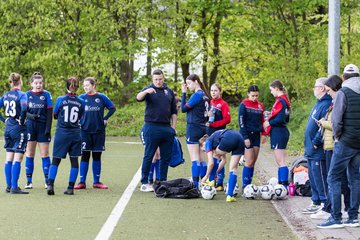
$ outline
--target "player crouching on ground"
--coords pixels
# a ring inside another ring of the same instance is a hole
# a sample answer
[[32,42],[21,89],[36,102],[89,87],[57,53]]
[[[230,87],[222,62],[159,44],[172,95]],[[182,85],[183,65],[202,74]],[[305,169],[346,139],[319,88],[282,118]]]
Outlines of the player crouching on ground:
[[[233,192],[237,182],[237,171],[238,165],[240,158],[244,153],[244,139],[238,131],[232,130],[218,130],[209,137],[205,134],[199,141],[200,147],[205,151],[208,159],[206,176],[205,174],[201,181],[205,185],[214,166],[214,157],[225,159],[225,155],[231,152],[231,158],[229,166],[229,176],[227,194],[226,202],[236,202]],[[222,168],[224,164],[220,164],[218,170]]]

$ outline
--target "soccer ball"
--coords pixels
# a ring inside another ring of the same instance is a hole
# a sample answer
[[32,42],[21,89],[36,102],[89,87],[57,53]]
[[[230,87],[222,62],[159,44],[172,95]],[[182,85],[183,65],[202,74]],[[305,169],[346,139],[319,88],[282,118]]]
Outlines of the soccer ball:
[[216,188],[211,186],[206,185],[201,188],[201,194],[203,198],[207,200],[211,200],[215,197],[216,193]]
[[257,196],[259,189],[256,185],[252,184],[250,184],[246,186],[243,191],[243,197],[247,198],[248,199],[255,199],[256,195]]
[[268,185],[272,185],[274,187],[276,187],[274,186],[278,184],[278,179],[275,177],[273,177],[269,179],[268,184]]
[[[236,184],[234,189],[233,192],[233,196],[237,196],[239,194],[240,190],[238,184]],[[226,186],[224,187],[224,191],[227,195],[228,184],[226,184]]]
[[288,192],[285,186],[281,184],[278,184],[274,186],[274,194],[276,199],[285,199],[288,193]]
[[273,198],[274,194],[274,189],[272,185],[265,185],[261,187],[260,190],[261,197],[266,200],[271,200]]

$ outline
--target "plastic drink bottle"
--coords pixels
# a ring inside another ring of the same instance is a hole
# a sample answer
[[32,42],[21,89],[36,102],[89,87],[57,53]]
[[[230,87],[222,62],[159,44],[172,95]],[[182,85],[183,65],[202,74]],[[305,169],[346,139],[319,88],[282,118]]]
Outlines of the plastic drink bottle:
[[290,183],[288,187],[288,190],[289,196],[295,196],[296,187],[294,183]]

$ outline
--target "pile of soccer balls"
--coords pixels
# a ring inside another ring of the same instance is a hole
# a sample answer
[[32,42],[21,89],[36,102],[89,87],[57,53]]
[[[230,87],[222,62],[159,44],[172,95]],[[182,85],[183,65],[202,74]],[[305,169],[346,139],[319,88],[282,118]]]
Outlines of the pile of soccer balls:
[[286,188],[283,184],[278,184],[278,180],[276,178],[272,178],[268,181],[267,185],[259,186],[259,187],[253,184],[250,184],[245,187],[243,192],[243,196],[247,199],[254,199],[258,196],[259,196],[263,199],[267,200],[276,199],[281,200],[279,199],[284,199],[286,198],[288,193]]

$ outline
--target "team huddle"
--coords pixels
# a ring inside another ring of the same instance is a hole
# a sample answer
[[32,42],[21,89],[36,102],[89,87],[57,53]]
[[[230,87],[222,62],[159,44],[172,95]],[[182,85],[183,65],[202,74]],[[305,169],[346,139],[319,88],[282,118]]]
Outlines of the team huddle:
[[[9,78],[11,89],[0,98],[0,107],[4,108],[5,118],[0,114],[0,120],[5,123],[5,131],[4,136],[5,140],[6,158],[5,164],[6,192],[13,194],[29,194],[18,186],[21,164],[24,153],[27,157],[25,162],[27,183],[25,189],[33,189],[32,177],[34,170],[35,149],[38,143],[42,162],[42,168],[44,176],[44,183],[48,195],[55,195],[54,184],[61,159],[69,155],[71,166],[68,187],[63,194],[74,195],[74,189],[86,189],[86,178],[89,166],[89,160],[92,152],[93,188],[105,189],[109,188],[100,181],[101,165],[101,155],[105,148],[105,129],[107,121],[116,110],[114,105],[107,96],[96,91],[97,80],[92,77],[85,78],[83,84],[85,93],[77,97],[76,93],[79,87],[79,80],[73,76],[66,80],[66,94],[58,98],[53,109],[51,94],[44,89],[44,77],[36,71],[30,79],[31,89],[25,93],[21,91],[23,84],[20,74],[12,73]],[[57,121],[53,151],[52,162],[49,156],[49,144],[51,140],[51,128],[53,116]],[[76,180],[80,171],[80,182],[75,186]],[[104,117],[104,109],[109,110]],[[81,155],[80,169],[78,160]]]
[[[269,135],[271,147],[274,151],[275,159],[279,167],[278,172],[279,183],[287,187],[289,171],[285,161],[286,154],[285,150],[289,139],[289,132],[286,125],[289,120],[289,115],[291,107],[283,84],[277,79],[270,84],[270,91],[276,99],[269,116],[264,117],[264,105],[258,101],[259,95],[259,89],[255,84],[248,88],[248,98],[241,102],[239,109],[239,122],[240,130],[226,129],[226,125],[231,121],[229,106],[221,97],[221,86],[215,83],[211,86],[210,95],[197,74],[191,74],[186,78],[186,82],[182,86],[181,111],[186,114],[186,141],[191,161],[191,170],[192,178],[195,188],[199,188],[203,185],[214,185],[218,191],[224,191],[224,185],[226,154],[231,153],[228,181],[226,188],[226,202],[235,202],[234,190],[237,186],[237,169],[241,156],[245,155],[246,163],[242,173],[242,189],[251,184],[254,173],[254,165],[257,159],[261,142],[265,141],[265,136]],[[167,176],[168,163],[171,156],[170,150],[174,139],[177,117],[176,102],[174,93],[164,82],[164,76],[162,70],[154,70],[152,78],[153,82],[136,95],[137,101],[146,101],[144,133],[145,145],[145,151],[142,168],[142,177],[140,191],[147,192],[154,191],[149,180],[150,166],[157,149],[160,149],[161,160],[159,172],[164,174],[156,180],[165,181]],[[193,93],[187,101],[187,94],[188,90]],[[202,152],[206,152],[206,156]]]

